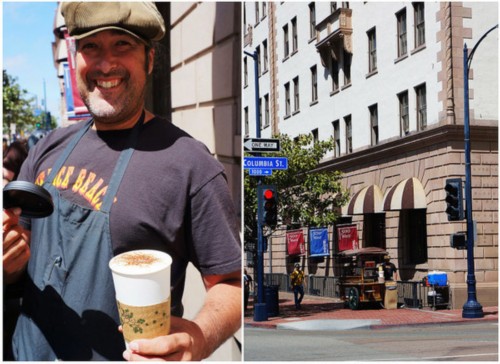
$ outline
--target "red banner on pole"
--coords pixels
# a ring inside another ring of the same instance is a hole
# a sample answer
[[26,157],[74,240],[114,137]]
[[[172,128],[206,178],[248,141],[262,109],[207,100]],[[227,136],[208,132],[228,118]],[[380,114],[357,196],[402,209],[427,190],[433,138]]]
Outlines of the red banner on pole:
[[293,231],[289,231],[286,233],[287,247],[288,251],[288,255],[304,255],[305,253],[305,244],[304,235],[302,230],[295,230]]
[[338,251],[341,251],[355,249],[359,249],[359,242],[356,224],[348,224],[342,225],[337,226],[337,233]]
[[76,83],[76,75],[75,52],[76,46],[75,39],[69,35],[67,30],[65,30],[64,33],[68,51],[69,79],[65,78],[66,83],[70,82],[70,85],[66,85],[66,89],[71,91],[72,95],[71,99],[73,103],[72,105],[67,105],[67,115],[69,119],[81,119],[86,118],[90,115],[87,108],[83,102],[79,93]]

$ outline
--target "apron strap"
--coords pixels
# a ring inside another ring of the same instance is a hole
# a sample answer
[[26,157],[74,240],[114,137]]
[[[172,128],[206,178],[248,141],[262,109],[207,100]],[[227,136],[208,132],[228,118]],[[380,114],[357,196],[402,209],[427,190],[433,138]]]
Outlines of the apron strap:
[[139,138],[139,134],[145,119],[145,113],[143,110],[141,117],[133,128],[129,136],[128,147],[121,152],[115,168],[112,175],[100,209],[103,213],[109,213],[121,182],[127,168],[129,162],[137,144]]
[[59,171],[77,144],[93,123],[93,119],[91,118],[86,121],[81,129],[77,133],[70,142],[61,155],[57,160],[54,165],[47,179],[46,178],[46,183],[51,184]]

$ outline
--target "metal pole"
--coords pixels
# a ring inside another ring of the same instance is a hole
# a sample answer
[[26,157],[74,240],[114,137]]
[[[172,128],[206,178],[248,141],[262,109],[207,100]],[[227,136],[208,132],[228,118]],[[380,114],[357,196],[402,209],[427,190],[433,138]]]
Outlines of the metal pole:
[[463,307],[462,318],[480,318],[484,316],[481,304],[477,301],[474,256],[474,232],[472,214],[472,195],[471,172],[471,159],[470,136],[469,105],[469,81],[468,83],[470,65],[473,56],[478,46],[487,35],[498,26],[498,24],[489,30],[480,38],[478,42],[472,50],[469,57],[466,43],[464,46],[463,53],[464,81],[464,128],[465,150],[465,189],[466,209],[467,231],[467,265],[468,269],[467,280],[467,286],[468,298]]
[[[268,317],[267,310],[264,298],[264,275],[263,258],[264,246],[262,230],[262,225],[259,217],[262,216],[262,200],[260,194],[260,186],[262,183],[261,177],[258,177],[257,196],[258,209],[257,218],[257,239],[258,237],[257,247],[257,303],[254,304],[254,321],[267,321]],[[256,137],[260,138],[261,134],[260,125],[260,111],[259,87],[258,72],[258,55],[256,50],[253,54],[245,51],[243,52],[252,58],[254,62],[255,97],[256,113]]]

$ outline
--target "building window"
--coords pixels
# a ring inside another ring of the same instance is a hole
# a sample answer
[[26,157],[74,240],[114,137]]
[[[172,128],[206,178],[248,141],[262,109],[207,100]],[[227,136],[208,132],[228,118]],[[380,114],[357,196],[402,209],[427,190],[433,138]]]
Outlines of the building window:
[[267,15],[267,2],[263,1],[262,4],[262,19],[264,19]]
[[294,89],[294,112],[296,112],[300,110],[299,90],[299,78],[297,77],[293,79]]
[[343,61],[344,81],[344,85],[348,85],[351,84],[351,61],[352,55],[344,50],[343,55]]
[[351,115],[347,115],[349,116],[344,117],[345,128],[346,132],[346,153],[352,153],[352,130]]
[[262,71],[261,62],[261,53],[260,46],[257,46],[256,48],[257,66],[257,72],[258,76],[261,76],[261,69]]
[[373,28],[367,32],[368,39],[369,57],[369,73],[376,72],[377,68],[376,37],[376,32],[375,28]]
[[339,87],[339,68],[338,63],[332,56],[330,59],[330,72],[332,79],[332,92],[338,91]]
[[316,3],[310,3],[309,6],[309,12],[310,32],[310,39],[313,39],[316,35],[316,28],[315,30],[316,24],[315,4]]
[[311,131],[312,135],[313,143],[317,143],[319,139],[319,135],[318,130],[317,128]]
[[377,145],[379,140],[378,123],[378,108],[377,104],[376,104],[369,107],[370,118],[371,134],[371,145]]
[[330,2],[330,9],[331,13],[334,13],[337,9],[337,2]]
[[256,2],[255,5],[255,24],[258,24],[260,22],[259,9],[259,2]]
[[426,218],[426,209],[408,209],[400,211],[400,225],[402,233],[401,235],[403,255],[403,263],[408,265],[421,264],[426,262],[428,257],[427,252],[428,248],[427,243]]
[[341,152],[340,133],[340,131],[339,120],[337,120],[333,122],[333,128],[334,148],[334,157],[339,157]]
[[245,135],[249,135],[249,114],[248,107],[245,107],[244,110],[244,115],[245,131]]
[[294,17],[291,22],[292,26],[292,53],[295,53],[298,49],[298,43],[297,24],[297,19],[298,18]]
[[424,7],[424,2],[413,3],[414,10],[415,38],[415,48],[425,45],[425,30]]
[[427,121],[426,98],[426,84],[415,87],[416,98],[417,110],[417,122],[418,130],[425,130],[427,125]]
[[283,27],[284,43],[284,58],[287,58],[289,55],[289,37],[288,24]]
[[264,126],[262,122],[263,118],[262,120],[262,98],[259,98],[259,106],[258,110],[259,114],[259,120],[260,128],[262,129]]
[[400,125],[401,131],[400,135],[403,136],[408,134],[409,132],[409,114],[408,95],[408,91],[407,91],[400,93],[398,96],[399,101],[399,105]]
[[269,94],[266,94],[264,97],[264,127],[270,126],[269,125],[270,121],[269,116]]
[[311,101],[315,103],[318,99],[317,71],[317,67],[316,65],[312,67],[311,68],[311,85],[312,93],[311,97],[312,97]]
[[264,40],[263,43],[263,72],[265,73],[268,69],[268,53],[267,40]]
[[244,57],[244,85],[245,87],[248,86],[248,70],[247,57]]
[[403,56],[407,54],[407,31],[406,12],[406,8],[397,13],[396,15],[397,21],[397,27],[398,49],[398,58]]
[[290,85],[291,84],[287,83],[285,85],[285,116],[290,116],[291,112],[290,105]]

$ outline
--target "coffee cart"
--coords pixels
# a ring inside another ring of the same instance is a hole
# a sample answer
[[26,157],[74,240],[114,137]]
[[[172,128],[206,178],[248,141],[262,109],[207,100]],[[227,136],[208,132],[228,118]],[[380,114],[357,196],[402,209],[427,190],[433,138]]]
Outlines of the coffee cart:
[[340,297],[343,298],[350,308],[354,310],[359,309],[362,303],[375,302],[384,303],[384,298],[386,289],[386,285],[383,278],[379,279],[378,269],[378,265],[384,261],[384,256],[388,254],[384,249],[372,247],[356,249],[342,251],[335,256],[336,273],[339,277],[338,283],[338,292]]

